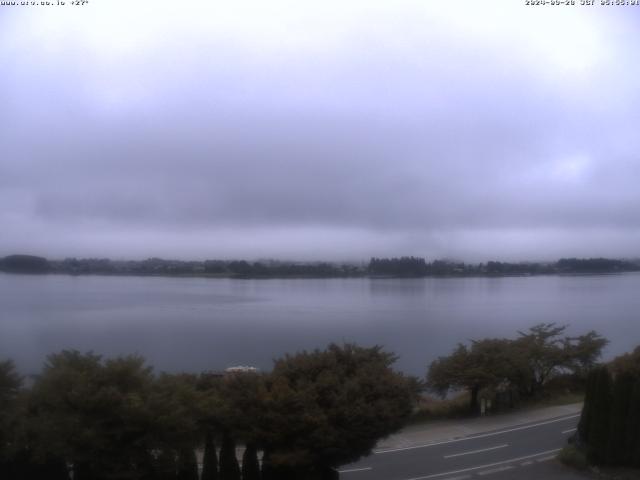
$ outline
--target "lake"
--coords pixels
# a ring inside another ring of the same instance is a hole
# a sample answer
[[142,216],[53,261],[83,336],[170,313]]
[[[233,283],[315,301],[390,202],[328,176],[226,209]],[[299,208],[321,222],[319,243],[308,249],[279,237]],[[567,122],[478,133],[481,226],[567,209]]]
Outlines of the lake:
[[517,331],[541,322],[568,324],[572,335],[594,329],[612,341],[605,351],[606,359],[640,345],[640,273],[609,275],[569,276],[386,279],[362,278],[338,279],[230,279],[0,274],[0,358],[12,358],[24,374],[38,371],[47,354],[64,349],[76,349],[110,355],[140,353],[158,370],[177,371],[217,370],[236,365],[252,365],[268,371],[274,358],[289,352],[326,346],[329,342],[355,342],[364,346],[379,344],[399,355],[396,367],[410,374],[423,375],[432,359],[450,352],[456,343],[476,338],[517,335]]

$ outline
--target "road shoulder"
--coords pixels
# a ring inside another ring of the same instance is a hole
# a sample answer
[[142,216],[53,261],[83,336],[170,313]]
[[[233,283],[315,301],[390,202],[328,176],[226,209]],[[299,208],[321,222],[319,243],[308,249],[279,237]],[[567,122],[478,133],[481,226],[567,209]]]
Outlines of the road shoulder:
[[553,420],[559,418],[580,414],[582,407],[582,403],[521,410],[509,413],[486,416],[477,418],[457,420],[448,420],[429,422],[417,425],[412,425],[378,443],[376,451],[390,450],[407,448],[466,437],[493,431],[501,430]]

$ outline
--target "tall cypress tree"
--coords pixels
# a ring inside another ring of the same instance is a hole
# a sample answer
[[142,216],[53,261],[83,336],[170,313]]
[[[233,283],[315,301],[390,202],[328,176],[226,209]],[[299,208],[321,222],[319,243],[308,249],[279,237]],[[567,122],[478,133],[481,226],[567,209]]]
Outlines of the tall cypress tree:
[[94,476],[92,469],[90,464],[86,462],[74,462],[73,471],[73,476],[74,480],[93,480]]
[[190,448],[186,448],[181,450],[178,456],[178,480],[199,480],[198,475],[197,458],[194,449]]
[[628,373],[621,373],[616,376],[613,384],[612,395],[611,417],[608,441],[607,463],[611,465],[622,465],[624,464],[630,448],[627,432],[628,424],[628,419],[631,397],[634,385],[634,378]]
[[247,444],[243,455],[242,468],[242,480],[260,480],[260,468],[258,459],[257,454],[257,448],[254,443]]
[[156,478],[159,480],[177,480],[177,466],[175,453],[167,448],[161,451],[155,463]]
[[42,474],[42,478],[46,478],[49,480],[69,480],[69,473],[68,468],[66,463],[63,459],[51,457],[46,459],[46,461],[41,464],[39,469]]
[[269,453],[266,449],[263,453],[261,469],[261,474],[262,480],[276,480],[274,475]]
[[592,409],[594,409],[589,427],[587,453],[589,461],[597,465],[606,463],[609,437],[609,427],[611,410],[612,390],[612,382],[611,375],[606,367],[602,367],[597,370],[594,389]]
[[207,432],[205,438],[205,444],[203,460],[203,467],[201,480],[218,480],[218,461],[214,437],[211,432]]
[[593,420],[592,417],[594,411],[593,407],[593,403],[595,395],[595,385],[599,370],[595,369],[589,372],[587,379],[583,409],[582,408],[581,417],[578,426],[578,445],[587,445],[589,441],[589,428]]
[[627,421],[627,440],[628,450],[626,458],[627,465],[640,468],[640,378],[636,378],[630,400],[629,413]]
[[229,433],[230,432],[224,432],[220,454],[220,472],[219,479],[222,480],[241,480],[241,475],[240,469],[236,455],[236,447],[235,442]]

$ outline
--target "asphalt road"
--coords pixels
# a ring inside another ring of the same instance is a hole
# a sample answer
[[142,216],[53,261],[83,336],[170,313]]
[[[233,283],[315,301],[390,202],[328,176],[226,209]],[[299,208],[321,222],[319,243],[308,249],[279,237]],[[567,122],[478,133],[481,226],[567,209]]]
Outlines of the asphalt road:
[[561,472],[550,470],[562,468],[551,464],[560,449],[565,445],[568,438],[575,430],[580,415],[568,415],[535,423],[525,424],[457,439],[410,447],[377,451],[362,461],[340,468],[340,480],[461,480],[485,478],[493,480],[512,478],[543,478],[547,480],[554,478],[580,478],[567,471],[563,476]]

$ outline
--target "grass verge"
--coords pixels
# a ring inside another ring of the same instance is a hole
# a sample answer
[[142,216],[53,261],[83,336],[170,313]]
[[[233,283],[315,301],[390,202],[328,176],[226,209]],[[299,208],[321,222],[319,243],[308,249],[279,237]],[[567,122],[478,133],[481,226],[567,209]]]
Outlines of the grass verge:
[[[446,399],[441,399],[428,395],[422,397],[409,422],[411,424],[418,424],[438,420],[467,418],[473,416],[470,412],[469,407],[470,397],[468,392],[463,392]],[[490,411],[489,414],[497,414],[540,407],[545,407],[566,405],[584,402],[584,392],[550,392],[537,398],[522,400],[513,408],[499,411]]]
[[465,392],[447,399],[440,399],[430,396],[423,396],[409,423],[416,424],[436,420],[462,418],[469,416],[469,394]]
[[587,459],[585,454],[573,445],[567,445],[560,451],[558,455],[558,459],[564,464],[575,469],[584,470],[588,469],[588,464]]

